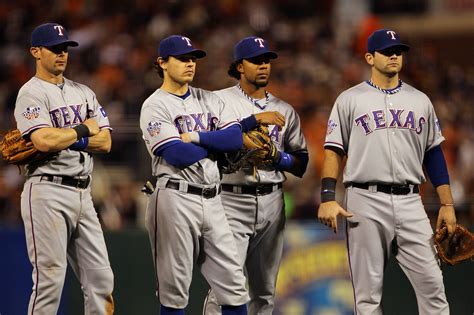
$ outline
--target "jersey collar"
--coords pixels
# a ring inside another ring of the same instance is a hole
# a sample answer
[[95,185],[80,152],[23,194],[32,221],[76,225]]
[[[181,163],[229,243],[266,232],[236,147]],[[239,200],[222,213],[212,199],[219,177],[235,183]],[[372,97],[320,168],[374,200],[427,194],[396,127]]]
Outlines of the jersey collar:
[[265,109],[269,102],[269,94],[265,89],[265,101],[263,105],[259,104],[258,100],[254,98],[253,98],[246,93],[245,92],[241,87],[240,84],[237,84],[237,86],[241,93],[255,106],[261,109],[261,110]]
[[371,79],[369,80],[364,81],[371,86],[381,91],[386,94],[394,94],[400,91],[402,87],[403,83],[403,82],[400,78],[397,86],[398,87],[396,87],[392,89],[384,89],[377,86]]
[[170,94],[182,99],[183,100],[185,100],[189,95],[190,97],[191,93],[189,89],[189,87],[185,94],[181,95],[173,94],[175,93],[170,93]]

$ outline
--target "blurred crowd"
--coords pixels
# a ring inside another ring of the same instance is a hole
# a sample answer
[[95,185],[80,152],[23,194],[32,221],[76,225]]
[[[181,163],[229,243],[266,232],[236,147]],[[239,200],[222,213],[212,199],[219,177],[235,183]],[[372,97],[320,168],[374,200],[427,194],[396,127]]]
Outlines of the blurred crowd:
[[[113,230],[143,226],[146,197],[139,191],[145,180],[150,179],[150,159],[144,145],[138,123],[141,104],[162,82],[152,67],[160,39],[172,34],[181,34],[190,37],[196,46],[205,50],[208,56],[198,62],[194,86],[212,90],[223,88],[237,83],[227,74],[233,45],[244,36],[257,35],[270,41],[272,48],[280,54],[273,63],[269,91],[293,105],[300,115],[310,154],[310,164],[303,180],[289,176],[285,186],[288,216],[292,219],[313,219],[319,202],[319,179],[323,156],[322,149],[329,112],[338,94],[347,88],[369,78],[369,69],[363,58],[366,36],[374,29],[385,26],[377,17],[367,15],[351,24],[341,27],[341,16],[335,17],[335,1],[276,0],[255,2],[235,0],[213,1],[190,1],[182,0],[164,1],[142,0],[93,1],[83,0],[16,1],[0,3],[0,126],[0,133],[15,126],[13,111],[18,90],[34,73],[34,62],[29,53],[30,34],[34,27],[45,22],[57,22],[68,28],[70,37],[80,43],[79,48],[71,48],[66,77],[91,87],[106,110],[113,128],[113,148],[110,154],[96,156],[93,186],[95,204],[105,228]],[[446,141],[443,146],[451,176],[451,181],[459,222],[474,226],[474,110],[472,104],[474,97],[474,67],[445,57],[448,52],[428,41],[401,34],[414,47],[407,55],[401,78],[429,95],[436,109]],[[21,225],[19,198],[24,180],[16,167],[0,162],[0,225]],[[430,183],[422,186],[422,195],[431,218],[435,217],[439,203]]]

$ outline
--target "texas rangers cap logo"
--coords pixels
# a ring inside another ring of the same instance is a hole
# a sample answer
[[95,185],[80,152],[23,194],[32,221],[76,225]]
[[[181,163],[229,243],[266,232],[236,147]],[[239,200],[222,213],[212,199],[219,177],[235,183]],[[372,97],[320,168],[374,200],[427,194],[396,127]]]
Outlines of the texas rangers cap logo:
[[161,122],[153,121],[152,121],[148,123],[147,130],[150,136],[153,137],[159,134],[161,129]]
[[375,30],[368,38],[367,43],[367,52],[372,53],[376,51],[380,51],[392,47],[399,47],[403,51],[408,51],[411,47],[401,42],[399,35],[395,31],[386,29]]
[[278,57],[277,53],[269,49],[268,42],[261,38],[256,36],[250,36],[244,38],[235,45],[233,52],[233,58],[234,62],[240,60],[253,58],[262,55],[267,55],[270,59],[274,59]]
[[38,106],[30,106],[32,107],[27,107],[25,111],[21,114],[27,119],[30,120],[38,118],[40,113],[41,108]]
[[163,58],[166,58],[170,56],[178,56],[187,54],[191,54],[198,58],[202,58],[206,56],[206,53],[202,50],[194,48],[192,41],[188,37],[180,35],[172,35],[160,41],[158,52],[159,56]]
[[62,26],[56,23],[47,23],[40,25],[34,29],[31,35],[31,46],[34,47],[44,46],[45,47],[51,47],[62,44],[69,46],[75,47],[79,45],[78,42],[69,39],[67,30]]

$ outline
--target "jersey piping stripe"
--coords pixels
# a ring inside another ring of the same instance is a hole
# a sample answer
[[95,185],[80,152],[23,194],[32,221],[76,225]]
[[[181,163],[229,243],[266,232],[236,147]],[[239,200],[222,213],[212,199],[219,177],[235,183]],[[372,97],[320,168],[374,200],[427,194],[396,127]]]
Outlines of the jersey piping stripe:
[[104,126],[99,126],[99,129],[105,129],[103,128],[112,129],[110,125],[102,125]]
[[158,148],[158,147],[167,143],[174,140],[181,140],[181,138],[180,137],[172,136],[174,137],[167,138],[155,144],[151,149],[152,152],[155,152],[156,148]]
[[345,152],[345,150],[342,144],[334,142],[333,142],[327,141],[329,142],[325,142],[324,147],[329,146],[333,146],[337,147],[341,149]]
[[157,261],[158,256],[157,253],[158,246],[157,243],[157,226],[158,228],[157,218],[158,200],[159,188],[156,193],[155,208],[154,228],[154,241],[155,247],[154,249],[155,253],[154,258],[155,276],[157,296],[158,298],[159,296],[159,282],[158,278]]
[[32,315],[34,312],[34,310],[38,294],[39,280],[39,273],[37,257],[37,252],[35,236],[34,231],[33,220],[32,215],[33,217],[31,201],[32,183],[30,183],[29,192],[29,196],[28,203],[29,201],[30,220],[32,235],[33,246],[35,258],[36,279],[35,284],[35,295],[32,306],[31,313]]
[[52,127],[51,125],[45,124],[41,124],[31,127],[23,132],[22,135],[28,134],[29,133],[33,130],[44,127]]
[[240,85],[241,84],[237,84],[237,86],[241,93],[255,106],[256,106],[261,109],[265,109],[269,102],[270,96],[269,98],[269,93],[265,90],[264,89],[265,97],[265,101],[264,105],[260,105],[258,102],[258,100],[250,96],[246,93],[245,92]]
[[397,86],[398,87],[396,87],[392,89],[384,89],[378,86],[370,79],[365,81],[366,83],[375,88],[386,94],[393,94],[397,93],[401,90],[403,83],[403,82],[400,78]]
[[355,288],[354,284],[352,267],[351,262],[350,256],[349,251],[350,253],[349,242],[349,236],[348,229],[349,224],[346,218],[346,225],[345,229],[346,239],[346,248],[348,260],[349,269],[351,281],[351,284],[353,288],[354,306],[354,314],[357,315],[357,309],[356,304],[357,306],[357,301],[355,292]]

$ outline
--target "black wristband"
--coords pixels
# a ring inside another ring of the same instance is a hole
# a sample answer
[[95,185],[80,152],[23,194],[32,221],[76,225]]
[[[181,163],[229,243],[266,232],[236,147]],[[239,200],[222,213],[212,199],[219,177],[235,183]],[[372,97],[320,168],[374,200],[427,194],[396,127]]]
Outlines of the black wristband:
[[90,133],[89,128],[85,125],[83,124],[81,124],[73,128],[76,132],[77,136],[77,139],[80,139],[85,137],[89,137]]
[[326,177],[322,179],[321,186],[321,203],[331,201],[335,201],[335,194],[336,184],[337,180],[334,178]]

